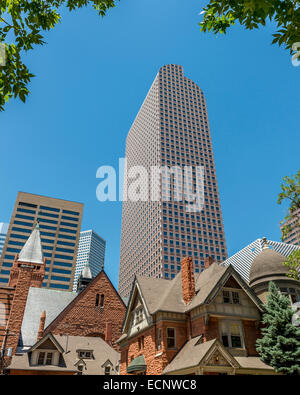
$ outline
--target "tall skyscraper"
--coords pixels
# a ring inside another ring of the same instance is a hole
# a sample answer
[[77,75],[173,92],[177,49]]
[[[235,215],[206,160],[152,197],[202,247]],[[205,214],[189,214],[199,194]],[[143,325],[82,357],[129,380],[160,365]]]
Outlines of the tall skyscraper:
[[0,223],[0,257],[1,255],[5,241],[8,229],[9,224],[7,223]]
[[77,289],[77,285],[78,279],[84,267],[88,264],[90,268],[92,276],[95,277],[100,271],[104,269],[104,263],[105,253],[106,241],[102,238],[95,232],[92,230],[87,230],[80,233],[79,243],[77,256],[75,273],[73,289],[74,291]]
[[42,247],[44,256],[47,260],[46,265],[46,274],[43,283],[43,287],[61,290],[72,291],[74,278],[77,253],[83,208],[83,204],[54,198],[19,192],[15,204],[11,218],[7,235],[0,260],[0,283],[7,284],[9,279],[10,271],[15,255],[20,252],[22,248],[38,221],[42,240]]
[[[133,166],[143,166],[150,172],[151,166],[166,167],[180,166],[181,170],[185,166],[204,166],[204,209],[197,212],[187,212],[185,201],[175,201],[174,195],[169,202],[162,198],[166,188],[167,181],[161,175],[159,187],[162,197],[156,201],[123,201],[121,244],[119,279],[119,293],[124,297],[129,295],[135,274],[173,279],[180,268],[180,262],[184,256],[193,256],[196,272],[200,272],[204,266],[204,259],[209,256],[220,262],[227,258],[227,253],[213,153],[205,99],[201,89],[192,81],[184,76],[182,66],[169,64],[161,68],[158,73],[129,132],[126,143],[127,175]],[[193,176],[187,181],[194,189],[197,183],[194,170]],[[171,190],[175,181],[171,179]]]
[[291,214],[290,219],[281,225],[281,231],[283,227],[287,226],[288,231],[284,238],[284,242],[287,243],[300,246],[300,208],[298,208]]

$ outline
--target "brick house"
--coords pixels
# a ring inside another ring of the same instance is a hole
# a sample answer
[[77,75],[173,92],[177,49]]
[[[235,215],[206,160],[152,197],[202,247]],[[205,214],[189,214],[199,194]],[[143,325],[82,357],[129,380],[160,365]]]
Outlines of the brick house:
[[137,277],[133,285],[122,330],[122,335],[118,341],[121,353],[120,374],[268,374],[275,374],[274,370],[260,360],[255,348],[255,342],[260,333],[259,329],[263,307],[260,299],[232,266],[225,266],[212,262],[211,258],[206,259],[205,270],[195,277],[192,258],[184,258],[181,264],[181,272],[172,280]]
[[39,229],[38,224],[28,239],[20,253],[16,255],[11,271],[8,286],[0,286],[0,339],[1,357],[0,364],[8,365],[13,355],[23,353],[31,349],[34,344],[46,334],[88,337],[99,337],[108,341],[117,350],[116,340],[120,337],[122,324],[126,310],[126,306],[105,273],[101,271],[95,278],[84,278],[79,292],[60,291],[42,288],[42,284],[45,273],[45,260],[43,256]]

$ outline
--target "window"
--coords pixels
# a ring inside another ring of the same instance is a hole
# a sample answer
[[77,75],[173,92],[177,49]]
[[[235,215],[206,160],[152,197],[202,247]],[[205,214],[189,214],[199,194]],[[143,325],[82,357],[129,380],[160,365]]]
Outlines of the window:
[[138,339],[138,344],[139,350],[143,350],[144,346],[144,336],[140,337]]
[[239,292],[233,291],[223,290],[223,303],[226,304],[240,304]]
[[138,309],[135,313],[135,324],[137,324],[143,321],[143,309],[142,308]]
[[111,366],[106,366],[105,369],[105,373],[103,374],[107,375],[110,375],[111,368],[109,367]]
[[44,352],[40,352],[38,358],[38,365],[43,365],[44,363],[45,354]]
[[158,329],[157,340],[157,350],[161,350],[161,343],[162,339],[161,338],[162,330],[160,329]]
[[78,351],[78,355],[80,359],[92,359],[92,351],[87,351],[81,350],[83,351]]
[[100,303],[100,307],[103,307],[104,305],[104,294],[101,294]]
[[50,365],[52,364],[53,354],[52,352],[39,352],[38,359],[38,365]]
[[52,355],[53,357],[52,353],[47,353],[46,358],[45,364],[47,365],[51,365],[52,363]]
[[167,328],[167,348],[170,349],[175,348],[176,346],[175,332],[175,328]]
[[237,321],[222,321],[221,324],[221,334],[222,342],[225,347],[234,348],[243,348],[243,340],[242,336],[241,323]]
[[227,303],[226,304],[230,303],[230,292],[228,291],[223,291],[223,303]]
[[77,375],[82,375],[83,369],[83,365],[78,365],[77,369],[78,369]]
[[240,303],[239,298],[239,293],[237,292],[232,292],[232,303],[234,304],[238,304]]

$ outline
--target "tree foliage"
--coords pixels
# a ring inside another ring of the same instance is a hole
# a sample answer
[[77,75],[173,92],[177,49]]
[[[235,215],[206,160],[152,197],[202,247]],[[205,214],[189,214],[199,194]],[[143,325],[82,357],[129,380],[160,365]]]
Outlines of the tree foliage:
[[[281,185],[281,192],[279,193],[277,203],[281,204],[286,201],[289,203],[289,207],[288,212],[284,219],[281,223],[282,241],[284,241],[289,233],[293,230],[298,238],[300,238],[300,169],[295,176],[289,177],[287,176],[283,178],[283,182]],[[287,260],[284,264],[289,268],[289,276],[295,279],[300,280],[300,250],[296,250],[289,256]]]
[[201,23],[200,21],[201,31],[211,31],[216,34],[219,33],[224,34],[233,25],[238,22],[247,29],[256,29],[261,26],[265,26],[267,21],[274,21],[277,25],[277,30],[273,35],[274,38],[272,44],[278,43],[279,46],[283,45],[292,52],[297,50],[293,46],[295,43],[300,42],[300,0],[210,0],[202,13],[205,14]]
[[92,6],[100,16],[104,16],[109,8],[114,7],[116,0],[0,0],[0,44],[5,45],[6,59],[5,65],[0,66],[0,111],[3,111],[6,103],[13,97],[19,97],[24,103],[29,93],[28,85],[33,75],[22,61],[22,55],[36,46],[45,44],[43,37],[43,32],[50,30],[60,21],[61,17],[58,9],[64,6],[70,11],[87,6]]
[[281,295],[275,284],[270,281],[269,288],[269,292],[267,296],[267,304],[264,305],[265,311],[262,322],[264,326],[262,329],[262,338],[257,340],[256,347],[262,361],[274,368],[276,372],[281,372],[290,375],[300,374],[300,328],[292,324],[292,318],[294,313],[291,307],[288,297]]

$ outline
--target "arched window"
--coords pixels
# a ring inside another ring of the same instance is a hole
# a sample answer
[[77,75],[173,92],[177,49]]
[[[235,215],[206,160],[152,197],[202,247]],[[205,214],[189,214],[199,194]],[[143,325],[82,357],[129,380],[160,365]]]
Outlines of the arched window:
[[97,307],[99,304],[99,294],[96,294],[96,299],[95,306]]

